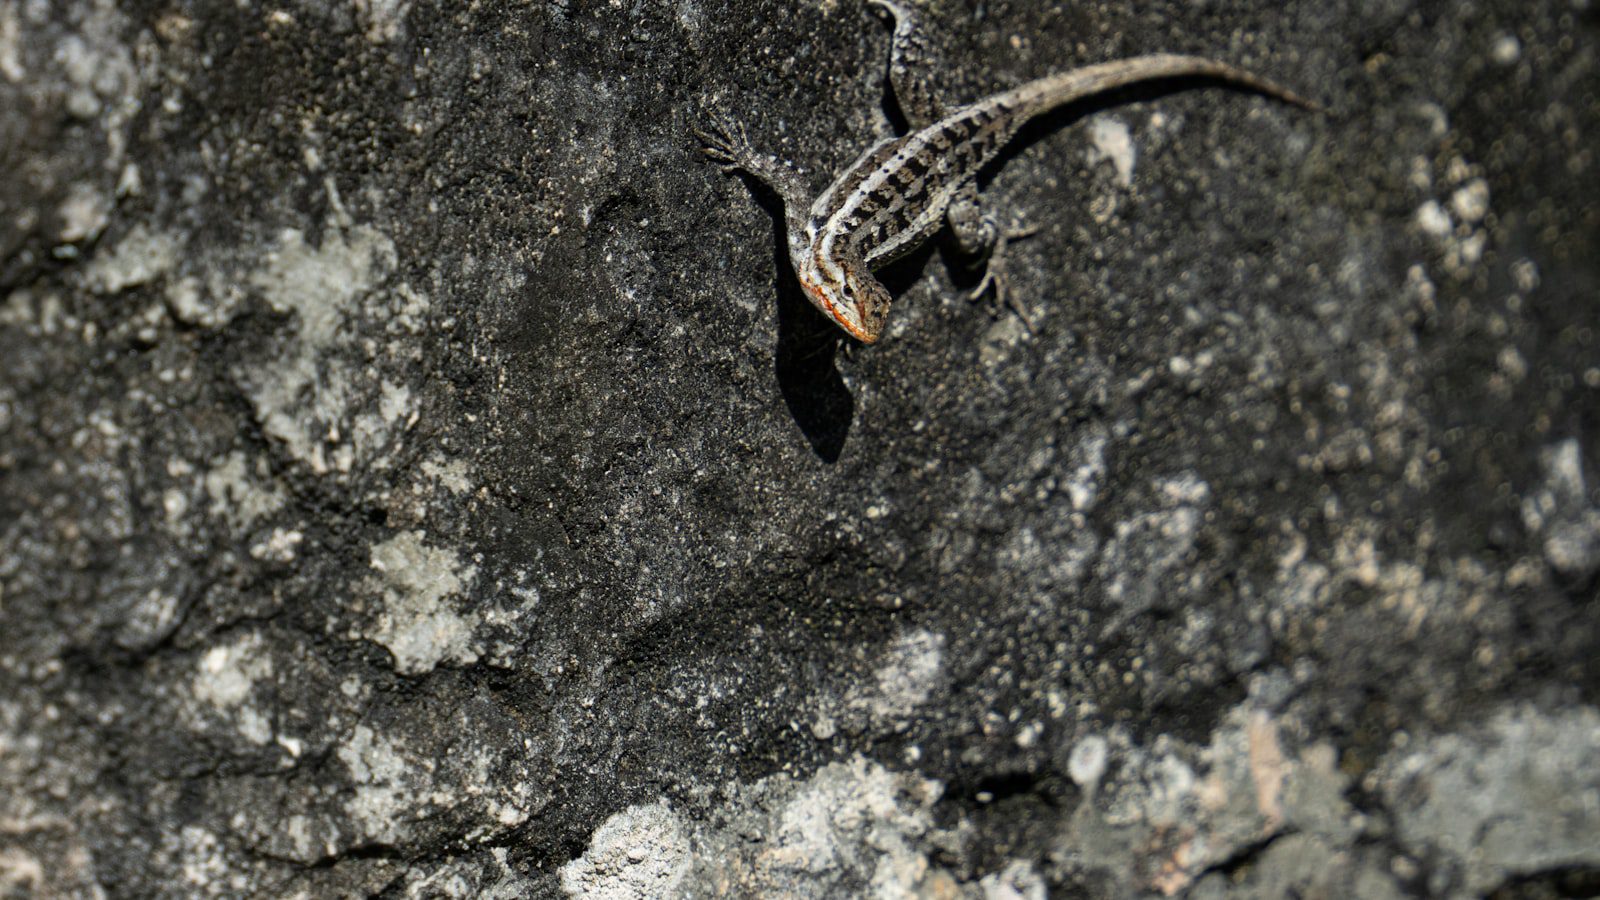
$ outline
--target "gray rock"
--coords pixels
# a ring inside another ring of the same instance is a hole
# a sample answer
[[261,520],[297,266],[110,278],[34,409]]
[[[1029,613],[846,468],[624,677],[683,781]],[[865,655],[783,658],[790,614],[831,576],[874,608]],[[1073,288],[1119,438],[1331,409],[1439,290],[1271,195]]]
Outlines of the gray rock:
[[1393,750],[1376,775],[1402,842],[1418,857],[1437,856],[1439,868],[1459,873],[1461,886],[1469,896],[1491,890],[1512,875],[1600,867],[1600,749],[1600,711],[1581,707],[1550,717],[1526,707],[1501,710],[1475,735],[1444,734],[1417,747]]
[[1154,896],[1571,894],[1596,880],[1600,361],[1595,352],[1598,17],[1591,3],[930,3],[945,92],[964,99],[1083,63],[1164,50],[1212,54],[1282,81],[1327,106],[1320,115],[1202,81],[1156,86],[1081,105],[1030,128],[986,182],[993,208],[1038,230],[1006,259],[1017,314],[964,298],[978,277],[949,246],[932,247],[883,274],[898,300],[882,343],[856,346],[806,306],[787,268],[771,201],[702,159],[689,128],[705,108],[726,112],[820,187],[898,119],[883,90],[884,27],[860,3],[678,2],[159,4],[0,2],[0,896]]

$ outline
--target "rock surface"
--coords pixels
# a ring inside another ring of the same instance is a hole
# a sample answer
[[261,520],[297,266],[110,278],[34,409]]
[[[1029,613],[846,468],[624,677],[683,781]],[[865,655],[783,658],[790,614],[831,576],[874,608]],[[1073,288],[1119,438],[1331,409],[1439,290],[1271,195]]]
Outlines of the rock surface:
[[851,0],[235,3],[0,0],[0,896],[972,897],[1589,897],[1600,891],[1600,158],[1600,6],[1584,0],[1070,3],[944,0],[929,9],[951,96],[968,98],[1075,65],[1160,50],[1213,54],[1285,82],[1328,107],[1318,115],[1210,84],[1167,84],[1070,109],[1030,129],[988,181],[991,203],[1039,230],[1007,259],[1012,293],[1031,319],[964,298],[977,277],[944,247],[886,272],[897,306],[880,345],[854,346],[803,303],[786,268],[770,201],[700,158],[688,128],[706,107],[739,117],[756,143],[805,167],[817,188],[897,120],[883,90],[884,26]]

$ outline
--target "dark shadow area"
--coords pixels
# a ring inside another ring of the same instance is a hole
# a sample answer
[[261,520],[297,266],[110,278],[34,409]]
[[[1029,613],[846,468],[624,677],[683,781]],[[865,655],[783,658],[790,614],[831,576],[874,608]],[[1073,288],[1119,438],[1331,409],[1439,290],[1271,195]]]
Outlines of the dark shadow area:
[[[882,95],[880,105],[885,112],[894,134],[901,137],[911,131],[910,122],[894,90],[889,55],[880,60],[880,71],[882,75],[881,91]],[[880,27],[886,28],[892,45],[895,24],[894,19],[879,7],[871,6],[868,11],[868,17]]]
[[836,325],[812,306],[803,294],[788,262],[781,234],[776,251],[780,261],[777,295],[778,335],[774,364],[778,385],[791,415],[819,458],[830,464],[838,460],[853,421],[854,401],[834,363],[840,342],[847,339]]
[[903,136],[912,131],[909,118],[906,114],[893,88],[892,82],[885,65],[885,73],[883,79],[881,105],[889,121],[891,129],[896,136]]
[[[986,272],[987,258],[962,251],[947,224],[938,232],[929,244],[936,245],[938,254],[953,287],[971,300],[971,292],[976,289]],[[980,180],[980,197],[983,184]]]

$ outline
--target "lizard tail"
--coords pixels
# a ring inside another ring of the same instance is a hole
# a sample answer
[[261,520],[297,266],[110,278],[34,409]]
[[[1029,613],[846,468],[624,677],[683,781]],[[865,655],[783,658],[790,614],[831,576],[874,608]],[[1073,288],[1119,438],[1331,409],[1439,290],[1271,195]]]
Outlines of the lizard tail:
[[1138,83],[1175,78],[1204,78],[1235,85],[1313,111],[1322,110],[1318,104],[1272,81],[1240,68],[1204,57],[1170,54],[1154,54],[1094,65],[1035,80],[1010,91],[1016,105],[1028,109],[1030,118],[1079,99]]

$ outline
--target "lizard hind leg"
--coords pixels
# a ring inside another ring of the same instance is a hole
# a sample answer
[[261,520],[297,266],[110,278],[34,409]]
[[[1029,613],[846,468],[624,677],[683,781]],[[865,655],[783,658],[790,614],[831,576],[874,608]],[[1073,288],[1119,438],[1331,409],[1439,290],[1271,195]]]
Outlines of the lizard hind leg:
[[888,74],[891,90],[907,125],[914,131],[942,118],[945,109],[939,96],[938,83],[941,62],[930,47],[921,12],[910,0],[868,0],[869,7],[882,16],[892,29]]
[[1039,230],[1037,226],[1023,227],[1015,225],[1004,227],[991,215],[983,210],[975,187],[969,183],[960,190],[947,212],[947,219],[959,251],[983,267],[983,274],[977,286],[969,294],[970,299],[976,300],[991,292],[996,303],[1008,307],[1018,316],[1030,334],[1034,332],[1034,324],[1029,313],[1010,290],[1006,269],[1006,251],[1010,243],[1031,236]]

